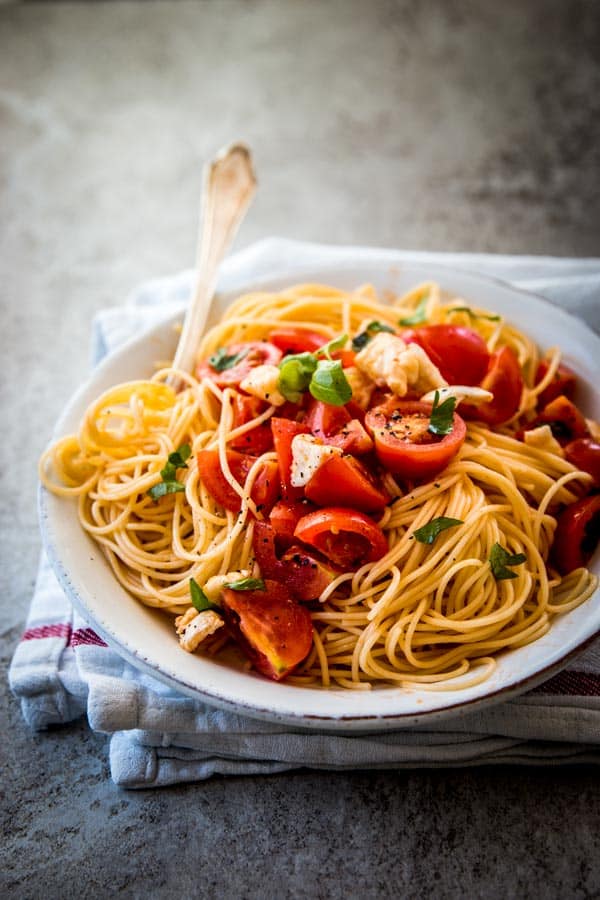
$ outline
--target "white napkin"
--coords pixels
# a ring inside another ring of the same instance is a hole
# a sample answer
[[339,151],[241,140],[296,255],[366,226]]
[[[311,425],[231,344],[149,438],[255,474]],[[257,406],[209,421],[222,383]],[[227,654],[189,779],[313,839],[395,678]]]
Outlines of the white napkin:
[[[306,732],[242,717],[190,699],[130,666],[103,642],[72,608],[43,556],[25,631],[14,655],[9,674],[12,690],[20,698],[25,719],[36,731],[70,721],[86,713],[92,729],[110,734],[110,763],[113,780],[124,787],[150,787],[208,778],[214,774],[252,774],[273,773],[300,767],[337,769],[460,766],[497,763],[554,764],[577,761],[600,763],[600,638],[550,682],[517,699],[434,726],[379,734],[341,735]],[[312,270],[346,262],[367,262],[385,266],[402,262],[439,263],[504,279],[538,293],[584,319],[592,327],[600,332],[600,260],[404,252],[363,248],[324,246],[269,238],[226,260],[219,286],[224,291],[242,289],[253,281],[282,276],[296,283]],[[124,307],[101,312],[93,323],[93,363],[130,337],[150,327],[187,303],[193,273],[185,272],[174,277],[155,280],[140,287]]]

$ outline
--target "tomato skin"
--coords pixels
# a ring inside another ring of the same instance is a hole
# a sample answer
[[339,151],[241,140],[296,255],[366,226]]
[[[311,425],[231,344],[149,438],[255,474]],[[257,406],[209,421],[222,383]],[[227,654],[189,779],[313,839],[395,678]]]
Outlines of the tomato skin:
[[[241,508],[241,499],[222,474],[218,450],[201,450],[196,455],[200,478],[207,491],[220,506],[233,512],[239,512]],[[259,509],[268,511],[278,499],[281,488],[277,463],[272,460],[267,460],[262,465],[251,492],[251,497]],[[252,466],[257,458],[235,451],[227,450],[227,461],[234,478],[243,485]]]
[[546,424],[550,426],[553,436],[563,445],[578,439],[588,437],[589,431],[585,418],[574,404],[565,395],[560,395],[549,403],[541,412],[532,424],[531,428]]
[[367,562],[373,562],[382,558],[389,550],[388,543],[383,531],[366,515],[358,510],[344,507],[327,507],[309,514],[301,519],[296,527],[295,534],[298,539],[320,551],[336,565],[340,566],[345,570],[354,569]]
[[[542,409],[559,396],[564,395],[570,399],[574,396],[577,384],[577,379],[575,373],[565,365],[560,364],[551,382],[538,397],[538,407]],[[535,384],[539,384],[546,375],[550,366],[546,360],[541,360],[536,371]]]
[[600,535],[600,494],[594,494],[586,497],[566,507],[557,518],[557,525],[551,550],[551,559],[561,575],[566,575],[575,569],[586,566],[595,551]]
[[293,456],[291,446],[293,438],[299,434],[309,434],[309,429],[306,425],[287,419],[276,417],[271,417],[271,426],[275,450],[277,454],[283,499],[294,500],[300,499],[303,495],[303,488],[295,487],[291,484],[291,468]]
[[363,464],[350,455],[344,456],[335,455],[326,460],[319,467],[304,488],[305,496],[318,506],[331,506],[350,507],[366,513],[377,513],[382,511],[389,499],[389,495],[376,485],[373,478]]
[[336,350],[331,355],[333,360],[340,360],[342,363],[342,368],[350,368],[354,366],[355,362],[356,352],[352,350]]
[[272,329],[269,335],[269,341],[277,347],[281,351],[283,355],[290,354],[297,354],[305,352],[313,353],[327,343],[328,338],[316,332],[293,326],[283,326]]
[[[374,438],[376,454],[382,465],[389,471],[406,479],[415,480],[428,480],[445,468],[461,447],[466,435],[466,426],[463,420],[458,414],[454,413],[452,430],[449,434],[437,437],[433,435],[427,442],[412,441],[398,437],[393,426],[395,416],[406,417],[410,423],[413,417],[429,419],[433,405],[416,401],[406,401],[398,399],[392,399],[368,412],[365,421],[366,426]],[[397,426],[401,433],[401,417],[397,422]]]
[[239,386],[240,382],[249,374],[252,368],[265,364],[277,365],[282,357],[281,350],[271,343],[264,341],[233,343],[225,348],[227,355],[235,355],[243,351],[247,351],[245,356],[235,365],[220,372],[213,368],[208,359],[198,362],[196,368],[196,376],[199,380],[205,377],[210,378],[219,388]]
[[426,325],[406,329],[399,334],[406,343],[416,343],[421,346],[449,384],[478,385],[487,372],[490,356],[485,343],[479,334],[473,330],[464,326],[438,324],[440,325]]
[[[240,436],[228,442],[228,448],[259,456],[273,448],[273,438],[269,420],[266,421]],[[256,397],[235,394],[233,398],[233,417],[232,430],[251,421],[264,412],[268,405]]]
[[302,517],[315,510],[314,505],[305,500],[298,500],[294,501],[286,500],[280,500],[275,505],[271,511],[269,519],[271,527],[274,529],[277,540],[288,547],[294,543],[294,534],[296,526]]
[[257,670],[272,680],[280,681],[292,672],[307,656],[312,646],[312,621],[309,611],[293,600],[286,586],[265,578],[265,590],[237,591],[226,588],[222,593],[222,607],[228,630]]
[[374,444],[371,438],[361,423],[358,419],[352,419],[344,425],[338,433],[326,438],[325,443],[330,445],[339,447],[343,452],[358,456],[365,455],[371,452],[374,448]]
[[579,469],[588,473],[594,478],[596,485],[600,485],[600,443],[595,441],[590,437],[583,437],[570,442],[565,446],[564,450],[566,458],[570,463]]
[[339,573],[316,556],[309,553],[306,548],[299,546],[296,537],[280,558],[277,554],[277,546],[278,535],[273,527],[263,522],[256,522],[253,540],[253,551],[263,577],[272,579],[286,586],[294,598],[300,602],[309,602],[318,598],[323,591]]
[[304,423],[313,435],[319,438],[324,439],[336,433],[345,425],[350,421],[351,417],[344,406],[334,406],[311,397],[305,418]]
[[481,421],[492,427],[507,421],[516,413],[519,407],[523,386],[523,380],[518,360],[511,348],[505,346],[491,355],[487,372],[481,383],[482,388],[489,391],[494,395],[492,400],[479,406],[461,403],[461,413],[465,418]]

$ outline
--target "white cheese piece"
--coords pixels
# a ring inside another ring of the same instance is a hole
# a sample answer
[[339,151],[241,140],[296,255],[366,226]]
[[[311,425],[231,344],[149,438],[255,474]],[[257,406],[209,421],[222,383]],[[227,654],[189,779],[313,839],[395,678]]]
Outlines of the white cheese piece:
[[218,605],[221,593],[224,587],[228,584],[250,577],[250,570],[241,570],[226,573],[226,574],[213,576],[208,579],[203,587],[203,591],[209,601]]
[[291,485],[295,487],[301,487],[305,486],[325,460],[335,455],[342,456],[343,452],[340,448],[320,443],[314,436],[301,434],[295,436],[292,441]]
[[355,364],[360,370],[376,382],[386,384],[395,395],[403,397],[411,390],[418,394],[447,385],[439,370],[419,345],[412,343],[407,345],[400,337],[386,332],[382,332],[375,335],[365,348],[356,355]]
[[560,444],[554,437],[549,424],[545,424],[524,432],[523,436],[524,442],[527,445],[540,450],[552,453],[564,458],[564,452]]
[[280,406],[286,402],[285,398],[279,391],[278,386],[280,371],[276,365],[268,364],[264,364],[252,368],[248,375],[240,382],[241,389],[248,393],[273,405]]
[[188,652],[193,653],[202,641],[215,632],[225,624],[223,620],[214,610],[206,610],[198,613],[194,607],[189,607],[184,614],[175,619],[175,624],[181,647]]
[[[491,392],[479,387],[460,385],[451,385],[437,389],[439,396],[439,404],[451,397],[455,397],[457,405],[464,401],[477,405],[491,401],[494,395]],[[427,393],[420,398],[421,401],[427,403],[433,403],[436,391],[432,390]]]

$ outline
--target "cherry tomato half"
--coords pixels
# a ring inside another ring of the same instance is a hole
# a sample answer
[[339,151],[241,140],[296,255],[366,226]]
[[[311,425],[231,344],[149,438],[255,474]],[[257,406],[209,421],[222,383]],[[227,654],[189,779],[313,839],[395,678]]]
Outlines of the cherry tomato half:
[[336,565],[346,570],[356,569],[362,564],[379,560],[389,551],[388,542],[382,530],[367,516],[358,510],[341,507],[328,507],[309,514],[301,519],[296,528],[295,534],[298,539],[321,552]]
[[[565,365],[560,364],[553,378],[538,398],[538,407],[542,409],[558,396],[563,395],[571,399],[573,398],[576,388],[577,381],[575,373]],[[535,384],[539,384],[546,375],[550,366],[546,360],[541,360],[536,371]]]
[[[196,455],[200,479],[208,492],[221,507],[237,513],[241,508],[241,499],[223,475],[217,450],[201,450]],[[261,463],[261,469],[254,483],[250,496],[259,509],[268,511],[279,498],[281,487],[277,463],[271,459]],[[255,457],[229,450],[227,454],[227,459],[232,475],[243,487],[251,467],[256,461]]]
[[294,543],[279,557],[277,553],[277,544],[278,536],[274,528],[263,522],[256,522],[253,538],[253,551],[263,578],[272,579],[284,585],[298,601],[307,602],[317,599],[325,589],[339,573],[330,567],[317,556],[311,554],[294,539]]
[[564,450],[566,458],[570,463],[579,469],[592,475],[596,484],[600,486],[600,444],[589,437],[584,437],[572,441],[565,446]]
[[532,424],[531,428],[548,423],[554,437],[563,445],[580,438],[589,437],[589,430],[585,418],[574,404],[565,395],[561,395],[550,402],[541,412]]
[[458,413],[453,415],[452,431],[446,435],[434,435],[428,429],[432,408],[431,404],[397,399],[392,399],[368,412],[364,423],[374,438],[376,454],[384,467],[389,471],[406,479],[425,480],[431,478],[445,468],[460,448],[466,436],[466,425]]
[[275,450],[277,454],[283,497],[290,500],[299,499],[303,496],[303,488],[295,487],[291,484],[291,468],[293,456],[291,446],[293,438],[299,434],[306,434],[310,432],[306,425],[285,418],[271,417],[271,425]]
[[269,334],[269,341],[282,351],[283,355],[290,354],[297,354],[305,352],[313,353],[327,343],[328,338],[316,332],[293,326],[282,326],[272,330]]
[[291,546],[294,542],[294,534],[296,526],[302,517],[315,510],[314,505],[305,500],[280,500],[274,506],[270,513],[269,520],[279,543],[287,547]]
[[586,566],[595,551],[600,535],[600,494],[595,494],[584,498],[568,506],[559,514],[551,552],[551,557],[558,571],[564,576],[575,569]]
[[318,506],[347,506],[368,513],[380,512],[389,500],[389,495],[380,488],[364,465],[350,455],[343,456],[335,455],[325,460],[314,473],[304,488],[305,496]]
[[[260,455],[273,448],[273,438],[269,420],[266,421],[228,442],[228,448],[254,455]],[[263,401],[257,398],[236,393],[233,399],[233,417],[232,430],[248,423],[259,416],[268,407]]]
[[222,606],[226,623],[231,634],[257,670],[269,678],[279,682],[292,672],[307,656],[312,646],[312,621],[309,611],[293,600],[286,586],[265,578],[265,590],[235,591],[227,587],[222,593]]
[[509,347],[505,346],[491,355],[487,372],[481,383],[482,388],[489,391],[493,394],[493,399],[489,402],[477,406],[469,404],[461,404],[461,413],[465,418],[479,420],[491,426],[497,425],[507,421],[516,413],[519,407],[523,385],[523,381],[520,367],[517,357]]
[[198,362],[196,369],[196,378],[201,379],[208,376],[218,387],[233,387],[238,385],[250,372],[252,368],[265,364],[277,365],[282,357],[281,350],[271,343],[263,341],[230,344],[223,349],[223,355],[233,359],[239,354],[241,354],[239,362],[221,371],[214,368],[208,359]]
[[478,385],[486,373],[490,356],[485,343],[478,333],[464,326],[448,325],[428,325],[405,329],[399,336],[407,343],[413,342],[421,346],[449,384]]

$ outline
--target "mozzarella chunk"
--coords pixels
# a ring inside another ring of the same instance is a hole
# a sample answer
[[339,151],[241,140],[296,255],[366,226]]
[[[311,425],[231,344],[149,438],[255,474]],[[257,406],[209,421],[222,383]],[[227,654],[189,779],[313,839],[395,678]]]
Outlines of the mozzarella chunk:
[[[494,395],[491,392],[479,387],[460,385],[451,385],[437,389],[440,403],[449,398],[454,397],[457,405],[466,400],[468,402],[474,405],[479,405],[491,401]],[[423,402],[434,403],[436,390],[428,392],[419,399]]]
[[231,583],[244,579],[250,576],[249,570],[242,570],[225,573],[225,574],[212,576],[206,582],[203,588],[203,591],[209,601],[218,605],[221,593],[224,587]]
[[184,614],[175,619],[175,624],[181,648],[191,653],[196,650],[200,643],[224,625],[223,619],[214,611],[209,609],[198,613],[194,607],[189,607]]
[[347,368],[343,370],[352,391],[352,400],[362,409],[367,409],[369,405],[372,393],[375,388],[375,383],[371,378],[355,366]]
[[291,485],[295,487],[304,487],[322,464],[333,455],[342,456],[343,452],[340,448],[320,443],[314,436],[301,434],[295,436],[292,441]]
[[248,375],[240,382],[241,389],[248,393],[273,405],[278,406],[282,405],[286,402],[285,398],[279,391],[278,386],[280,371],[276,365],[268,364],[264,364],[252,368]]
[[418,394],[447,385],[438,368],[434,365],[425,352],[419,345],[412,343],[408,345],[398,336],[385,332],[377,333],[363,350],[356,355],[355,364],[361,371],[378,383],[385,383],[396,396],[404,396],[411,390]]
[[536,449],[552,453],[564,458],[564,452],[561,446],[552,433],[550,425],[545,424],[524,432],[523,437],[525,444]]

